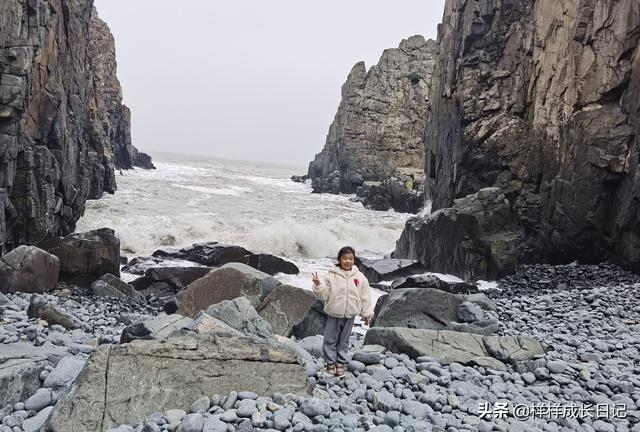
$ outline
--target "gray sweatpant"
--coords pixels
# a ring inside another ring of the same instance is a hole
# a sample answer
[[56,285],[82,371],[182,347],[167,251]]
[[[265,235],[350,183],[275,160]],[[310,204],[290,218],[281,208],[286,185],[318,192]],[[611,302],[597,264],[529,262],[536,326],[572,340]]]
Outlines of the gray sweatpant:
[[355,317],[351,318],[336,318],[329,316],[326,324],[323,345],[323,352],[324,358],[327,364],[332,364],[337,362],[345,364],[348,363],[347,355],[349,347],[349,340]]

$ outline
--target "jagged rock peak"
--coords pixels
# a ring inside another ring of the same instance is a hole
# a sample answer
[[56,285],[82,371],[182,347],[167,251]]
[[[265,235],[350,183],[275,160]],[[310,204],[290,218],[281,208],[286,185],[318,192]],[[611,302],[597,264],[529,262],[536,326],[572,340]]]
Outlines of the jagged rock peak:
[[324,148],[310,164],[308,174],[313,183],[314,192],[352,193],[366,181],[380,181],[390,178],[402,170],[422,171],[424,164],[424,150],[423,139],[430,81],[434,60],[435,42],[419,36],[413,36],[402,41],[398,48],[388,49],[384,51],[378,63],[367,71],[363,61],[355,64],[342,88],[342,100],[329,130]]

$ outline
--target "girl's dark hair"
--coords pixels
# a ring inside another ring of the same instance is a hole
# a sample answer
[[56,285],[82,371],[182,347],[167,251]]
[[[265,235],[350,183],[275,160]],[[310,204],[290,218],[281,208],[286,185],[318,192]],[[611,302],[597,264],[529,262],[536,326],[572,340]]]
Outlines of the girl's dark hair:
[[357,257],[354,248],[350,246],[343,246],[339,251],[337,257],[338,263],[334,265],[338,267],[340,267],[340,263],[339,262],[341,257],[346,254],[351,252],[354,256],[354,264],[359,267],[360,265],[360,261]]

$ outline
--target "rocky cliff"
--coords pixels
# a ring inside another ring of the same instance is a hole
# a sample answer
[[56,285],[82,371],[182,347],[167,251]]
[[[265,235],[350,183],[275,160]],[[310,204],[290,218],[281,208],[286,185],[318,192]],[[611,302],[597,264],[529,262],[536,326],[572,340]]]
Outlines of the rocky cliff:
[[[518,221],[518,262],[566,262],[576,259],[586,262],[612,261],[640,270],[640,173],[638,169],[638,128],[640,120],[640,53],[637,48],[640,35],[640,4],[634,1],[618,0],[538,0],[534,2],[518,0],[448,0],[438,37],[437,58],[432,78],[430,99],[431,109],[426,130],[426,193],[433,201],[433,210],[448,208],[459,198],[472,194],[485,187],[497,187],[503,191]],[[429,249],[430,239],[421,238],[414,219],[408,225],[394,255],[404,257],[451,253],[447,250]]]
[[77,219],[84,213],[85,200],[100,198],[104,192],[113,193],[116,189],[114,167],[128,168],[135,164],[135,151],[131,145],[128,109],[123,106],[120,85],[116,77],[115,47],[107,26],[96,16],[92,0],[5,0],[0,3],[0,253],[22,243],[36,243],[48,237],[73,232]]
[[413,36],[401,42],[399,48],[385,50],[378,63],[367,71],[364,62],[355,64],[342,88],[342,99],[333,122],[330,127],[324,148],[309,165],[308,175],[312,180],[314,192],[352,193],[366,181],[382,181],[400,173],[404,175],[423,171],[424,161],[424,150],[423,139],[430,81],[433,63],[434,41],[426,41],[422,36]]

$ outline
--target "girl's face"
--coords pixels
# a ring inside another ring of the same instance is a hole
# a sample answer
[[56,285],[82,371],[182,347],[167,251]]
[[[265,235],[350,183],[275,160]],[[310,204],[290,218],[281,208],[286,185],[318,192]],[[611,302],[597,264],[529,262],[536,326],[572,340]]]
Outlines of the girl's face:
[[347,252],[340,257],[339,262],[341,268],[345,270],[351,270],[355,260],[355,257],[353,253],[349,252]]

